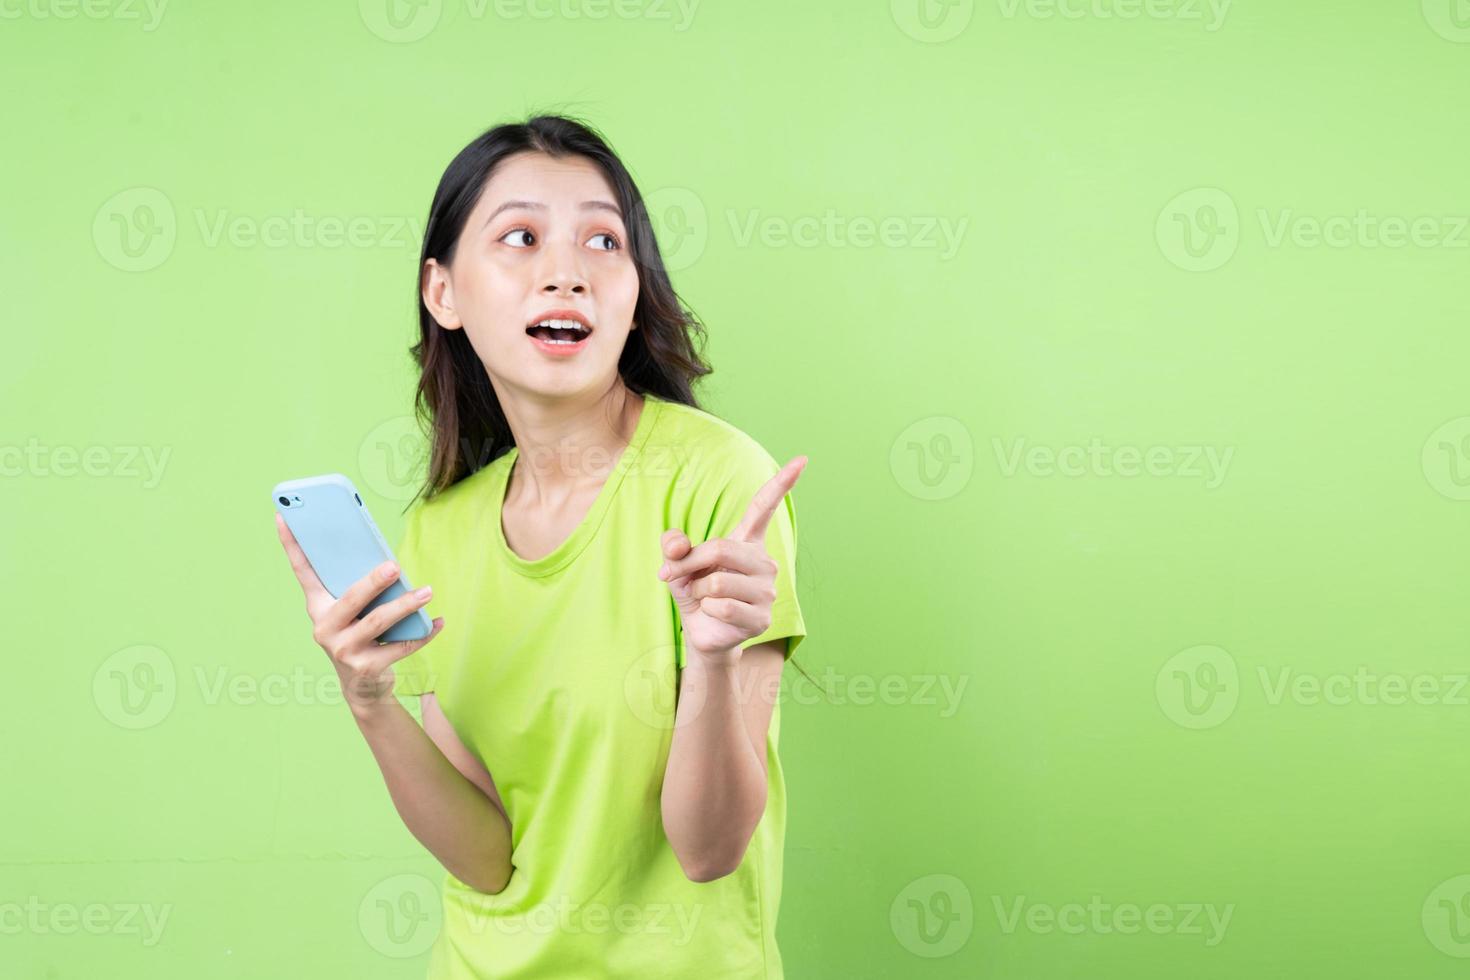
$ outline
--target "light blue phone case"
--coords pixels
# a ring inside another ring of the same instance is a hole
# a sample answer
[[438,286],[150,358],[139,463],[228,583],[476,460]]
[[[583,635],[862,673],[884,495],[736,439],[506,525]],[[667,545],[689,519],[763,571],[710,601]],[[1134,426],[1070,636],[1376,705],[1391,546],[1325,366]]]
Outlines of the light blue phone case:
[[[334,473],[280,483],[271,491],[275,508],[283,517],[324,587],[335,598],[339,598],[348,588],[384,562],[396,559],[349,478]],[[380,642],[421,639],[432,632],[432,623],[422,607],[394,624],[376,638]],[[357,618],[412,589],[400,566],[400,577],[371,600]]]

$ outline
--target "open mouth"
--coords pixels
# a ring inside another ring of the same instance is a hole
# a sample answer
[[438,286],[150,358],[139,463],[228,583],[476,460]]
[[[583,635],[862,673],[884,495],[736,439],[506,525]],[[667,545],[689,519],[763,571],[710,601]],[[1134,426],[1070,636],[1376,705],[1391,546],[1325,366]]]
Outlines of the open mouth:
[[527,334],[550,344],[572,346],[590,336],[591,329],[578,321],[570,319],[548,319],[526,327]]

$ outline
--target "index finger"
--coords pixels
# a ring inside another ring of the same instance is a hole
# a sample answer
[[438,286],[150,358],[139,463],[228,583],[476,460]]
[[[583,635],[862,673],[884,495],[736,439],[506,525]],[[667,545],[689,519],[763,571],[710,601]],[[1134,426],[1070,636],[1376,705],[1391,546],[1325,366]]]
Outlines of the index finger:
[[275,518],[279,537],[290,561],[291,566],[302,588],[309,600],[325,599],[329,602],[334,600],[322,584],[281,514],[276,511]]
[[808,457],[802,455],[790,461],[757,491],[741,521],[732,533],[732,537],[755,543],[763,543],[768,525],[776,510],[804,470]]

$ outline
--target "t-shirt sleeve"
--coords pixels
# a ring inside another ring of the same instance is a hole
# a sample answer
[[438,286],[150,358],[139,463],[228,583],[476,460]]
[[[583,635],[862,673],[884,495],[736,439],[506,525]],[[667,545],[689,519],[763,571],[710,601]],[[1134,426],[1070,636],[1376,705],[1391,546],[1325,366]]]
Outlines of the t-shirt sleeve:
[[[424,694],[436,690],[438,649],[442,637],[436,637],[412,654],[392,664],[395,679],[394,694],[403,696]],[[394,555],[411,588],[433,583],[426,558],[422,534],[422,512],[420,504],[410,511],[394,551]],[[433,598],[424,608],[432,620],[433,614]]]
[[[702,480],[692,509],[689,535],[693,544],[731,535],[741,521],[756,494],[780,469],[780,465],[756,443],[750,448],[735,454],[708,479]],[[741,645],[743,649],[777,639],[787,638],[786,658],[790,658],[806,634],[803,616],[797,596],[797,522],[794,488],[776,509],[767,526],[764,548],[778,566],[769,628]],[[676,645],[676,661],[681,669],[686,662],[681,634]],[[700,537],[699,516],[707,513],[707,522]]]

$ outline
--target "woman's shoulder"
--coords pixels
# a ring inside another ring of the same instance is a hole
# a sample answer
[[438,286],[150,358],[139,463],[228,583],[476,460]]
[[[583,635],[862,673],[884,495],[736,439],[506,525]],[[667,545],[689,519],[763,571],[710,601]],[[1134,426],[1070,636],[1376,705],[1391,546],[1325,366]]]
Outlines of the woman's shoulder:
[[684,479],[676,481],[682,485],[721,483],[737,478],[767,478],[779,469],[775,459],[756,438],[736,424],[701,408],[671,401],[663,401],[659,423],[651,440],[653,452],[673,456]]
[[496,472],[509,464],[511,455],[507,452],[430,497],[421,494],[411,505],[406,518],[409,522],[422,522],[435,527],[454,525],[457,520],[462,520],[476,515],[480,509],[476,502],[494,480]]

